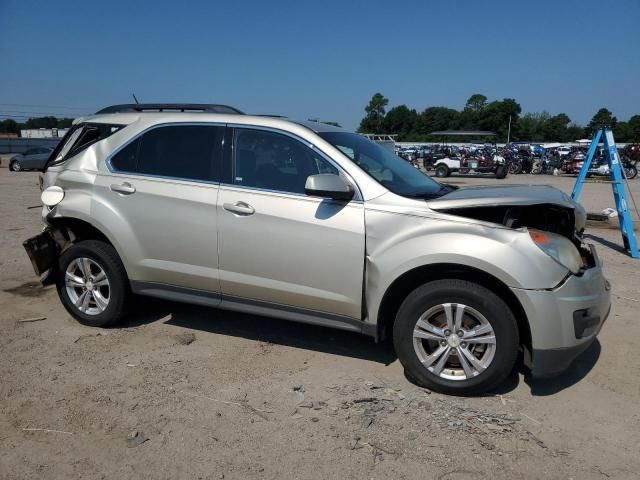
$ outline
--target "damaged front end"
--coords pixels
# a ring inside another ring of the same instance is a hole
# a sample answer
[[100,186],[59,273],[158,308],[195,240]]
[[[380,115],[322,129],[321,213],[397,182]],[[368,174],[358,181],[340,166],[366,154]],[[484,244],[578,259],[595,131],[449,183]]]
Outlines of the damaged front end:
[[[526,187],[501,187],[461,189],[430,203],[430,208],[439,212],[457,216],[500,225],[514,229],[527,229],[534,243],[546,253],[567,268],[573,273],[579,275],[585,270],[594,267],[597,263],[593,247],[584,243],[583,238],[586,216],[584,208],[562,192],[552,187],[524,186]],[[568,246],[566,239],[575,247],[576,253]],[[561,255],[564,258],[571,257],[568,261],[560,260]]]

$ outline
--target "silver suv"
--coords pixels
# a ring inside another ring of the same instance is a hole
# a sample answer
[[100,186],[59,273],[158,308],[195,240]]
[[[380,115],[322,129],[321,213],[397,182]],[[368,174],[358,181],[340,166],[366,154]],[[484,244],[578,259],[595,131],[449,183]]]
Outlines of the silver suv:
[[133,294],[150,296],[363,332],[379,340],[390,338],[407,375],[417,383],[439,391],[458,394],[474,393],[494,388],[513,370],[519,351],[536,377],[560,373],[594,340],[610,310],[610,288],[593,247],[582,243],[586,215],[584,209],[559,190],[544,186],[504,186],[461,189],[434,181],[403,160],[360,135],[323,124],[247,115],[229,107],[210,105],[123,105],[110,107],[90,117],[79,119],[51,156],[44,172],[42,199],[45,230],[24,245],[43,283],[55,283],[62,303],[74,319],[91,326],[107,326],[123,320]]

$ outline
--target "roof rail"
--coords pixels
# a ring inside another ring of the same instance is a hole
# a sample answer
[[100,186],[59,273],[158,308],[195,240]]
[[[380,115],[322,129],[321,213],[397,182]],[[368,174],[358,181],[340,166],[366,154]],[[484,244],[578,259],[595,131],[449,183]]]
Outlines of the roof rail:
[[214,104],[192,104],[170,103],[143,103],[139,104],[124,104],[108,106],[95,113],[98,114],[103,114],[129,112],[162,112],[167,111],[215,113],[236,114],[243,114],[243,112],[231,106]]

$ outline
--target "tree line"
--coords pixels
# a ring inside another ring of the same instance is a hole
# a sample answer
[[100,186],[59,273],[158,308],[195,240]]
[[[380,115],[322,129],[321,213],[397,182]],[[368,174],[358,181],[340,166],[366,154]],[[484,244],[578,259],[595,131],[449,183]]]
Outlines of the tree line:
[[72,124],[73,119],[69,118],[59,118],[52,116],[44,116],[46,117],[30,118],[24,122],[17,122],[12,119],[7,119],[0,121],[0,133],[12,133],[19,134],[21,130],[25,129],[56,128],[60,129],[65,128],[69,128]]
[[640,115],[634,115],[626,122],[620,121],[606,108],[599,109],[588,124],[583,126],[571,121],[570,117],[564,113],[552,115],[545,111],[538,113],[522,113],[521,105],[514,99],[506,98],[489,102],[487,96],[480,94],[472,94],[461,111],[441,106],[430,107],[421,112],[404,105],[395,106],[387,111],[389,100],[380,93],[375,93],[365,108],[365,115],[360,124],[358,131],[362,133],[375,133],[396,134],[398,141],[434,141],[434,136],[429,137],[429,132],[447,130],[488,130],[498,134],[497,142],[506,142],[510,126],[510,141],[569,142],[582,138],[591,138],[591,132],[601,126],[612,127],[616,141],[621,143],[640,142]]

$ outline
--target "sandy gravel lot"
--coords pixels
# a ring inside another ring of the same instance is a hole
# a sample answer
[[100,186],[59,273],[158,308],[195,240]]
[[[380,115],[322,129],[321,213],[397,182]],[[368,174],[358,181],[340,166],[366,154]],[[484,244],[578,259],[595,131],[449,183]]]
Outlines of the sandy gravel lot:
[[[609,228],[589,228],[588,237],[597,245],[613,287],[614,309],[597,342],[576,361],[569,373],[550,381],[533,381],[521,367],[496,394],[475,398],[450,397],[423,391],[407,381],[391,349],[363,336],[293,323],[159,301],[144,300],[125,327],[95,330],[78,324],[67,315],[52,288],[41,289],[20,243],[40,229],[39,199],[36,173],[10,173],[5,162],[0,171],[0,462],[0,479],[134,478],[271,479],[405,479],[530,478],[561,479],[640,478],[640,314],[639,263],[620,251],[619,231]],[[607,184],[587,184],[581,200],[590,211],[599,211],[614,204]],[[570,192],[574,178],[509,176],[512,183],[548,183]],[[496,183],[495,178],[450,178],[452,184]],[[632,188],[640,201],[640,181],[634,179]],[[47,320],[23,323],[19,320],[42,316]]]

